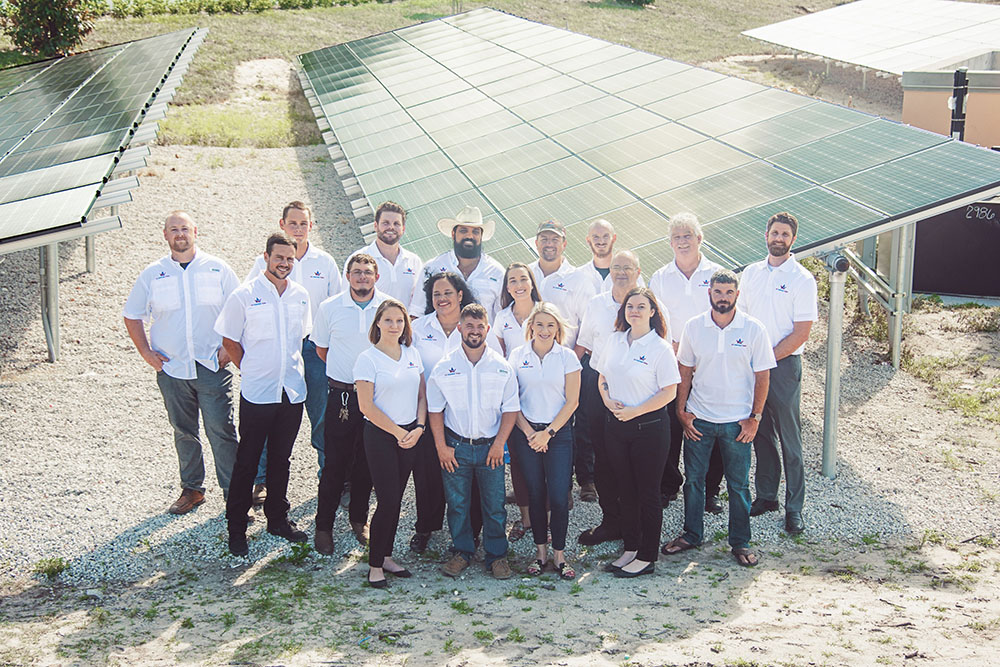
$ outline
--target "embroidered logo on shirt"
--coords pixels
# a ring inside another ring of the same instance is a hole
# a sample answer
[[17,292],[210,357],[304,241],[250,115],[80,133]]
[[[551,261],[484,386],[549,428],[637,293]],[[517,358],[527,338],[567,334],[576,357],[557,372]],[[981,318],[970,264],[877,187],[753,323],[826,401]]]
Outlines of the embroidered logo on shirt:
[[710,285],[710,280],[706,278],[701,282],[700,286],[705,287],[709,287]]
[[731,346],[736,347],[741,347],[745,349],[746,345],[742,339],[743,338],[737,338],[731,345]]
[[323,279],[324,277],[320,271],[318,270],[317,269],[311,277],[314,278]]
[[567,290],[564,283],[562,282],[558,282],[560,283],[556,284],[554,289],[562,291],[567,291]]
[[219,273],[221,270],[218,268],[211,268],[210,270],[213,272]]
[[498,374],[503,375],[507,375],[509,374],[507,369],[505,368],[499,368],[498,370]]
[[414,275],[414,271],[409,267],[408,267],[404,270],[403,274],[406,275]]
[[263,301],[258,297],[257,296],[252,304],[251,302],[251,306],[255,306],[264,305],[267,303]]
[[507,322],[504,322],[503,329],[506,330],[512,329],[511,325]]
[[788,290],[785,284],[781,284],[775,290],[783,293],[788,293]]
[[166,273],[165,275],[165,272],[161,271],[157,277],[157,279],[162,278],[168,277]]
[[532,366],[530,362],[530,360],[526,359],[522,361],[522,367],[525,368],[531,368]]
[[416,365],[411,361],[410,360],[407,367],[410,368],[416,368]]
[[637,358],[634,359],[635,362],[645,365],[648,365],[645,355],[642,355]]
[[425,338],[425,340],[430,341],[434,341],[435,339],[433,333],[428,333]]
[[445,376],[450,376],[459,375],[460,373],[454,367],[450,367],[448,371],[448,372],[445,373]]

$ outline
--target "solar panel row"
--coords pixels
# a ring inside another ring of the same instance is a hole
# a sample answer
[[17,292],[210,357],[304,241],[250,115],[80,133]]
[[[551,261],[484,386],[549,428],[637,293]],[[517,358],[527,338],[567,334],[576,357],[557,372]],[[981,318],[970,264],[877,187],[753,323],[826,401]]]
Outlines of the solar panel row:
[[0,239],[9,240],[69,225],[81,224],[150,105],[195,31],[190,29],[63,58],[0,71]]
[[760,256],[760,227],[770,213],[787,208],[804,220],[799,245],[806,249],[945,200],[1000,186],[1000,156],[929,133],[848,109],[496,12],[485,8],[301,55],[299,61],[324,115],[370,203],[391,199],[407,206],[409,244],[425,258],[448,247],[448,241],[437,233],[435,221],[470,203],[499,222],[489,253],[519,259],[531,257],[528,244],[539,221],[555,216],[567,224],[575,263],[587,259],[582,241],[587,222],[601,216],[615,222],[620,242],[653,261],[670,259],[665,239],[668,216],[680,210],[694,210],[706,226],[706,250],[718,260],[739,267]]

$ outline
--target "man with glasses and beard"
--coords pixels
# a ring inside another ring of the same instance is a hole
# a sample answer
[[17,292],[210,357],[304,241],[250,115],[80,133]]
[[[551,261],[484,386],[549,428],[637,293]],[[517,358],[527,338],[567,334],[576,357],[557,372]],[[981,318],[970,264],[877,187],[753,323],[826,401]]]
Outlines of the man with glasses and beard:
[[703,541],[705,504],[705,479],[713,449],[717,446],[721,452],[729,499],[729,544],[739,565],[755,566],[758,557],[750,551],[750,509],[749,476],[752,443],[757,432],[768,390],[769,371],[776,366],[767,331],[760,321],[735,309],[739,294],[737,277],[730,271],[720,269],[711,276],[709,288],[710,310],[688,320],[681,335],[678,358],[681,381],[677,391],[676,412],[684,433],[683,449],[686,477],[684,485],[685,522],[682,535],[662,547],[663,555],[673,555],[699,546]]
[[[482,304],[491,320],[499,309],[499,302],[505,270],[499,263],[482,252],[482,244],[493,236],[496,224],[492,219],[484,222],[479,207],[466,206],[453,218],[440,219],[437,224],[439,231],[453,240],[453,249],[425,263],[421,272],[419,282],[421,286],[433,275],[450,271],[461,274],[473,292],[475,300]],[[428,312],[425,293],[419,289],[415,289],[407,311],[414,316]]]
[[[378,264],[379,276],[375,287],[385,295],[396,299],[405,304],[410,304],[416,292],[422,292],[423,282],[419,280],[421,274],[422,262],[417,255],[401,246],[401,241],[406,229],[406,212],[398,203],[387,201],[379,205],[374,215],[376,238],[372,243],[354,252],[348,259],[348,263],[354,255],[362,253],[372,256]],[[424,313],[423,309],[416,313],[410,313],[415,317]],[[345,279],[347,274],[345,264]]]
[[482,509],[485,564],[496,579],[507,579],[513,574],[506,558],[509,545],[505,534],[506,512],[504,506],[505,490],[504,445],[514,426],[520,407],[516,375],[500,353],[487,347],[486,338],[489,328],[487,313],[483,305],[472,303],[462,309],[459,323],[462,345],[448,353],[437,363],[427,378],[428,419],[441,466],[449,527],[452,538],[452,556],[442,567],[442,572],[449,577],[457,577],[468,567],[475,551],[470,515],[472,483],[478,484]]
[[798,221],[791,213],[781,212],[768,219],[765,238],[768,251],[767,259],[747,266],[742,277],[744,298],[740,301],[740,308],[763,323],[771,340],[777,365],[770,375],[770,386],[758,435],[754,440],[756,460],[755,495],[750,512],[752,517],[780,509],[777,495],[783,462],[785,477],[785,529],[790,534],[801,534],[805,528],[802,512],[805,490],[800,411],[802,366],[801,355],[813,324],[818,318],[816,281],[812,274],[795,260],[791,248],[797,237]]

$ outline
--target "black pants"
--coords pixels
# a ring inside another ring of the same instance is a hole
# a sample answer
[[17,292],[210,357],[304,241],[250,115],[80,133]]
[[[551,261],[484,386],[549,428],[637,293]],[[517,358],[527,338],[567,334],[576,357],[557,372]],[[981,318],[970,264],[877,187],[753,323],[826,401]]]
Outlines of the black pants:
[[[678,495],[684,483],[684,478],[680,471],[680,457],[682,452],[683,428],[676,414],[676,400],[670,402],[666,408],[669,418],[669,448],[661,482],[661,494],[669,496]],[[719,447],[716,443],[712,451],[705,482],[706,497],[718,496],[724,472],[722,455]]]
[[240,396],[239,417],[239,440],[226,509],[229,533],[246,534],[247,516],[252,504],[253,485],[264,444],[268,441],[266,481],[268,492],[264,505],[264,511],[269,527],[279,527],[285,524],[290,506],[287,499],[290,454],[301,423],[304,403],[290,403],[287,394],[283,392],[281,402],[272,404],[254,404]]
[[618,481],[612,467],[605,428],[608,419],[614,418],[604,405],[598,390],[598,374],[595,373],[593,379],[582,386],[581,392],[589,395],[587,399],[590,408],[583,416],[588,420],[594,456],[594,481],[598,494],[598,499],[602,512],[601,524],[614,533],[621,531],[620,519],[621,513]]
[[627,422],[620,422],[612,415],[608,415],[605,431],[606,450],[617,480],[621,511],[620,524],[625,551],[637,551],[638,560],[656,562],[662,525],[662,512],[659,485],[667,453],[669,430],[669,420],[663,409],[641,415]]
[[[577,483],[581,487],[586,484],[594,482],[594,451],[592,439],[590,419],[586,417],[593,409],[591,405],[584,403],[592,398],[581,392],[579,407],[573,419],[574,455],[574,466]],[[598,373],[589,366],[590,354],[585,354],[581,360],[582,369],[581,376],[581,382],[584,387],[589,383],[596,385]]]
[[[418,455],[417,446],[407,449],[399,448],[398,439],[367,421],[364,427],[364,448],[371,479],[379,501],[371,521],[369,548],[369,566],[381,568],[385,557],[391,556],[399,521],[403,491]],[[403,426],[409,431],[415,425]]]
[[[340,502],[346,480],[350,478],[351,484],[349,519],[352,523],[367,523],[372,482],[368,467],[365,463],[363,438],[364,418],[359,408],[356,392],[331,388],[328,397],[324,431],[325,443],[325,462],[319,483],[316,522],[316,531],[332,531],[335,515]],[[341,420],[341,412],[344,407],[347,411],[347,420]]]

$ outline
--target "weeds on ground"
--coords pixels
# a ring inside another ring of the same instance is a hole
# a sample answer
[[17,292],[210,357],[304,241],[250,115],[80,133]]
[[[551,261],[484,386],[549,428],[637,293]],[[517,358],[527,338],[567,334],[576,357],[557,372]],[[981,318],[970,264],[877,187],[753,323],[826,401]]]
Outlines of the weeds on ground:
[[42,558],[34,564],[32,571],[36,574],[42,575],[51,580],[57,579],[58,575],[68,568],[68,564],[62,557]]

